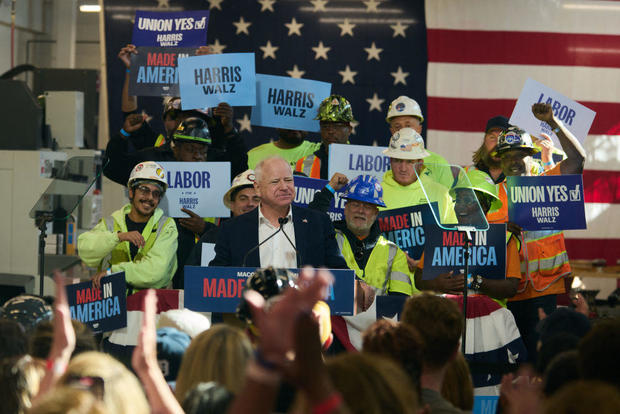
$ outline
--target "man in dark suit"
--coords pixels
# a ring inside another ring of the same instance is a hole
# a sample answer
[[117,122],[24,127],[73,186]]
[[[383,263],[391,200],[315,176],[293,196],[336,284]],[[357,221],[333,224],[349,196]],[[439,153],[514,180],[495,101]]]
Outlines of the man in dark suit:
[[[279,157],[271,157],[263,160],[255,168],[256,181],[254,185],[261,200],[260,207],[228,221],[221,228],[215,248],[216,255],[209,266],[235,266],[264,267],[268,266],[292,268],[308,265],[316,267],[346,268],[346,263],[338,249],[332,224],[327,215],[323,213],[290,205],[295,197],[292,171],[289,163]],[[277,234],[269,239],[278,230]]]

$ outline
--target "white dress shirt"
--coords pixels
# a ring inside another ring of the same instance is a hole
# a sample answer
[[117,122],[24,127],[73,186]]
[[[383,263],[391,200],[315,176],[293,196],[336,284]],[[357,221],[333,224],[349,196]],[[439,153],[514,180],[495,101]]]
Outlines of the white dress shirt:
[[[286,238],[283,232],[289,237],[292,243],[296,246],[294,228],[292,214],[292,208],[289,208],[288,221],[283,225],[283,229],[277,234],[259,247],[260,261],[260,266],[263,268],[269,266],[276,268],[297,268],[297,255],[293,247]],[[258,239],[259,243],[266,239],[279,229],[272,225],[270,221],[262,214],[261,207],[259,204],[258,211]]]

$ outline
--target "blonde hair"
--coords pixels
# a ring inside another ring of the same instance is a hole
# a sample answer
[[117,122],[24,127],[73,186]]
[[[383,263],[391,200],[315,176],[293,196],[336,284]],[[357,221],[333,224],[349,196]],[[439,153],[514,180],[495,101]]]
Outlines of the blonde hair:
[[466,411],[472,411],[474,402],[474,390],[469,367],[462,353],[458,352],[455,357],[448,364],[444,378],[441,391],[442,396],[456,407]]
[[88,391],[80,389],[65,386],[61,386],[53,389],[38,400],[34,407],[27,414],[105,414],[111,412],[106,410],[104,404]]
[[104,395],[103,402],[107,413],[115,413],[150,414],[150,409],[139,381],[122,363],[109,355],[99,352],[92,351],[77,355],[71,360],[65,373],[59,380],[59,384],[66,384],[70,381],[72,376],[85,377],[99,377],[103,379],[104,385]]
[[351,413],[416,413],[419,403],[414,387],[406,373],[392,361],[381,356],[363,353],[351,353],[337,356],[327,361],[327,369],[334,386],[341,394]]
[[251,344],[244,332],[238,328],[223,324],[219,324],[202,333],[193,339],[185,353],[177,377],[175,394],[179,401],[183,401],[188,391],[201,382],[215,381],[222,385],[235,394],[239,392],[243,383],[245,368],[251,357],[253,352]]
[[0,363],[0,397],[0,413],[15,413],[19,414],[23,413],[31,406],[33,397],[38,393],[40,381],[44,375],[44,371],[41,365],[28,355],[23,356],[3,359]]

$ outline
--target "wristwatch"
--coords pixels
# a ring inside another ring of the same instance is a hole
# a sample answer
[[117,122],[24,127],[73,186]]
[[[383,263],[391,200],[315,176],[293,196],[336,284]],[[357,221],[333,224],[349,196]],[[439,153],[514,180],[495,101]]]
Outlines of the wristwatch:
[[471,284],[471,289],[473,289],[475,291],[479,291],[481,287],[483,281],[483,277],[480,275],[475,275]]

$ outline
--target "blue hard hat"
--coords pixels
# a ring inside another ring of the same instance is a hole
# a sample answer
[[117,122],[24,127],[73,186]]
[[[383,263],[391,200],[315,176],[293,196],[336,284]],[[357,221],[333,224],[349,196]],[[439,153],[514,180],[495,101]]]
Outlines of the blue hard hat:
[[377,206],[386,207],[386,206],[382,198],[383,192],[381,184],[376,177],[369,175],[359,175],[348,184],[342,197],[346,199],[350,199],[377,205]]

